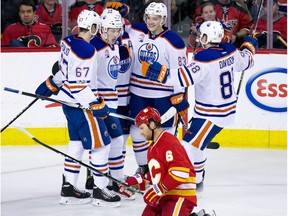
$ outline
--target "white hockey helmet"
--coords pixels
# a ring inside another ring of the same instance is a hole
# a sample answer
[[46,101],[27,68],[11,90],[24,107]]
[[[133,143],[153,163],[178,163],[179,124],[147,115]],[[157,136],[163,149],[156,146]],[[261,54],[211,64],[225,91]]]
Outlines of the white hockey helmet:
[[106,8],[101,15],[101,28],[100,33],[103,37],[107,39],[107,32],[109,28],[120,28],[121,30],[120,34],[119,36],[123,34],[123,23],[121,15],[118,11],[111,8]]
[[147,15],[152,15],[161,16],[162,18],[162,22],[166,17],[167,19],[167,9],[166,5],[162,3],[157,3],[153,2],[151,3],[146,7],[144,15],[144,20],[146,23],[146,19]]
[[[83,28],[89,30],[92,35],[95,35],[97,32],[99,28],[100,24],[100,17],[96,12],[87,10],[85,9],[86,10],[82,10],[80,14],[78,15],[77,22],[79,28]],[[96,30],[93,34],[91,31],[91,29],[93,24],[96,24]]]
[[[202,23],[199,29],[200,33],[200,40],[201,44],[214,43],[220,43],[222,39],[224,36],[224,29],[221,23],[217,21],[206,21]],[[204,35],[207,35],[207,41],[205,42],[202,41]]]

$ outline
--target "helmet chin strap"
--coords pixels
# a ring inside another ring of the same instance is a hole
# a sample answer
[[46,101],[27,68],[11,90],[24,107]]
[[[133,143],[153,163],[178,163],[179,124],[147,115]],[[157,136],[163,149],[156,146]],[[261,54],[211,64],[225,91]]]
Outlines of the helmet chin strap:
[[156,127],[152,129],[150,126],[150,121],[148,125],[149,128],[152,132],[152,138],[151,136],[152,140],[153,142],[154,140],[154,131],[157,127],[156,125]]

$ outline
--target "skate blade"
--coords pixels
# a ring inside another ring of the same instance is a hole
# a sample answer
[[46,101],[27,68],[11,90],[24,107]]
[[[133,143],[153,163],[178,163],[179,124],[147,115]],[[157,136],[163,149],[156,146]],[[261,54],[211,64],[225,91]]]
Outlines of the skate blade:
[[135,194],[131,195],[133,196],[128,197],[120,193],[117,194],[122,198],[120,199],[122,199],[130,201],[134,201],[136,198]]
[[98,207],[112,207],[114,208],[119,207],[121,206],[121,202],[120,201],[116,202],[108,202],[98,199],[93,199],[92,205]]
[[86,204],[91,202],[91,198],[86,198],[80,199],[72,197],[61,197],[60,201],[58,202],[62,205],[81,205]]

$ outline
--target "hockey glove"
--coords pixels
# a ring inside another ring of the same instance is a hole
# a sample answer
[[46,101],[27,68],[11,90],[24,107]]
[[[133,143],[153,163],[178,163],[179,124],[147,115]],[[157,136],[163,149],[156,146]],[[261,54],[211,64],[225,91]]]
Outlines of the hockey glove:
[[163,185],[162,183],[158,183],[160,184],[156,184],[152,185],[152,188],[147,191],[144,195],[144,202],[148,205],[152,205],[150,206],[156,207],[159,203],[159,201],[163,195],[167,192],[167,190]]
[[241,45],[240,50],[247,49],[253,54],[253,55],[257,53],[258,49],[258,42],[257,38],[252,38],[252,37],[248,35],[248,37],[247,35],[244,39],[244,43]]
[[120,60],[125,60],[129,58],[130,56],[130,48],[126,45],[120,45],[119,48]]
[[45,81],[39,85],[35,92],[36,94],[41,95],[48,97],[49,97],[53,94],[55,94],[56,95],[59,91],[59,89],[55,82],[53,80],[53,76],[49,76],[46,81]]
[[127,5],[123,3],[119,2],[107,2],[106,7],[107,8],[111,8],[115,10],[118,10],[122,17],[126,17],[129,13],[130,11],[130,7]]
[[106,118],[110,112],[108,107],[105,103],[103,98],[99,97],[97,101],[92,101],[94,102],[89,103],[89,107],[91,110],[94,117]]
[[159,83],[164,83],[167,81],[167,77],[169,74],[169,70],[166,66],[159,64],[161,63],[155,62],[151,64],[150,64],[144,61],[141,62],[142,66],[142,75],[148,79],[154,81],[161,82]]
[[171,103],[176,109],[178,114],[183,118],[185,117],[188,112],[188,109],[190,106],[183,93],[179,93],[172,95],[170,98]]

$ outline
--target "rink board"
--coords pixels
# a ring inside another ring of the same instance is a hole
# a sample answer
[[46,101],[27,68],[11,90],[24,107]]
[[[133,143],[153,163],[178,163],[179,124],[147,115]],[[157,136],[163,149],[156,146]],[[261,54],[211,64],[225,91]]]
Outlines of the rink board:
[[[287,54],[283,51],[270,51],[264,50],[256,54],[255,59],[255,66],[245,72],[238,101],[237,110],[237,119],[236,123],[233,127],[224,129],[214,140],[220,143],[221,147],[286,148],[287,138]],[[49,52],[38,49],[31,52],[23,52],[23,48],[20,52],[10,52],[10,50],[2,50],[1,55],[1,128],[7,124],[29,104],[34,99],[24,96],[10,93],[2,90],[5,86],[29,92],[34,92],[37,86],[50,75],[52,65],[58,59],[58,54],[57,50],[53,49]],[[67,144],[68,140],[68,136],[65,117],[62,112],[61,107],[56,107],[49,102],[39,100],[1,134],[1,145],[30,145],[34,143],[12,127],[15,125],[26,128],[39,139],[50,144]],[[189,87],[188,96],[190,107],[188,115],[191,117],[193,112],[194,99],[193,94],[193,87]],[[235,73],[235,79],[237,89],[240,77],[240,73]],[[188,57],[191,58],[191,52],[188,52]]]

